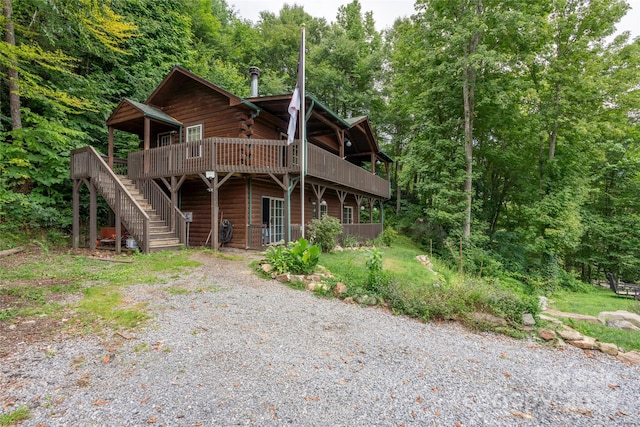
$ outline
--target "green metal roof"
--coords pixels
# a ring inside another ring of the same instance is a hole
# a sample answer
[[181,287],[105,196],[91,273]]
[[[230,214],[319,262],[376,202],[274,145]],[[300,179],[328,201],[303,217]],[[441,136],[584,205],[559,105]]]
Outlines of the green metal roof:
[[162,111],[158,109],[145,104],[128,99],[124,99],[128,102],[143,113],[144,116],[160,121],[170,124],[178,126],[183,126],[181,122]]

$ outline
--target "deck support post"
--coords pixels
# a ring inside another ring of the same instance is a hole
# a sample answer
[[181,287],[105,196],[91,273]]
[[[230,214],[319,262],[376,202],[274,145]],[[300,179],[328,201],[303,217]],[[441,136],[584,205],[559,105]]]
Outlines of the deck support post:
[[73,249],[79,249],[79,230],[80,226],[79,221],[79,190],[82,185],[82,180],[73,179],[72,200],[73,221],[72,226],[72,245]]
[[284,215],[284,224],[285,238],[285,242],[290,242],[291,240],[290,214],[291,210],[291,196],[290,181],[290,177],[287,172],[283,177],[282,186],[284,189],[284,200],[285,198],[283,217]]
[[216,173],[213,179],[213,183],[211,191],[212,215],[212,240],[211,247],[214,251],[218,251],[219,231],[219,209],[218,202],[219,204],[218,181],[218,174]]
[[92,182],[88,181],[86,183],[90,193],[90,230],[89,245],[91,250],[96,250],[97,234],[97,198],[96,189]]
[[[116,254],[121,254],[121,239],[122,235],[121,224],[121,197],[120,190],[117,186],[115,189],[115,201],[114,205],[115,209],[114,208],[115,214],[115,230],[116,234],[115,241],[115,248]],[[143,251],[148,252],[148,248],[146,246]]]
[[346,197],[348,193],[346,191],[336,190],[340,203],[340,223],[344,225],[344,205]]

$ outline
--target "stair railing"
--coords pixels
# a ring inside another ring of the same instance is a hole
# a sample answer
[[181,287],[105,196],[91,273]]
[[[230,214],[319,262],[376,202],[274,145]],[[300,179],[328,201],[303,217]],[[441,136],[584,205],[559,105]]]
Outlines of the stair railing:
[[179,239],[179,242],[186,245],[186,218],[178,208],[172,205],[171,200],[158,184],[151,178],[146,180],[135,180],[134,183],[138,189],[149,203],[154,209],[156,213],[162,220],[167,227],[169,227],[174,236]]
[[145,254],[150,252],[149,237],[149,216],[130,193],[107,164],[93,147],[89,146],[82,149],[74,151],[72,172],[72,176],[85,174],[91,181],[120,219],[131,236],[135,239]]

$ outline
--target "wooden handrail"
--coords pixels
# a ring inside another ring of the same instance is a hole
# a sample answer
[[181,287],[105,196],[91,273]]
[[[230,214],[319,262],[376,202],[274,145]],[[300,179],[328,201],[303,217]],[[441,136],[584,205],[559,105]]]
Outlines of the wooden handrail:
[[71,179],[90,178],[92,183],[101,193],[109,205],[120,218],[127,230],[136,240],[145,253],[150,252],[149,239],[149,217],[146,213],[94,148],[89,146],[71,151]]

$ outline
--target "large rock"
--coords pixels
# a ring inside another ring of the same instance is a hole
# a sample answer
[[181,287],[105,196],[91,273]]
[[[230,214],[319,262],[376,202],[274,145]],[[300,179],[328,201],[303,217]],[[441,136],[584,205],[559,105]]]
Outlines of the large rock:
[[545,312],[549,315],[581,321],[586,321],[592,323],[600,323],[597,317],[587,315],[572,313],[562,312],[557,310],[549,309]]
[[639,328],[632,323],[628,321],[624,320],[610,319],[606,321],[606,326],[613,328],[627,330],[636,331],[640,331],[640,328]]
[[614,356],[618,355],[619,352],[618,348],[615,344],[609,343],[598,343],[598,347],[602,353],[609,354],[609,355]]
[[573,346],[578,348],[587,350],[596,349],[597,347],[596,341],[595,339],[591,337],[583,336],[582,339],[578,340],[569,340],[568,343]]
[[535,326],[535,320],[532,314],[528,313],[523,313],[522,318],[522,324],[525,326]]
[[548,307],[548,300],[547,298],[543,296],[539,296],[538,299],[538,305],[540,310],[542,311],[546,311]]
[[347,292],[347,288],[345,284],[342,282],[337,282],[335,286],[333,292],[334,296],[338,296],[343,294]]
[[275,279],[280,282],[285,283],[289,282],[290,280],[290,275],[287,273],[283,273],[285,274],[280,274],[276,275]]
[[617,356],[618,359],[626,363],[640,365],[640,352],[634,350],[634,351],[629,352],[625,353],[619,353]]
[[261,265],[262,271],[266,274],[270,274],[273,269],[273,268],[270,264],[266,263]]
[[548,341],[552,340],[556,338],[556,335],[554,331],[542,328],[538,330],[538,332],[539,336],[546,341]]
[[570,328],[566,327],[566,328],[559,331],[558,332],[559,335],[566,341],[577,341],[581,340],[585,337],[584,336],[578,332]]
[[625,321],[630,323],[634,325],[635,327],[640,328],[640,315],[623,310],[619,310],[614,312],[601,312],[598,316],[598,320],[604,324],[609,326],[609,322],[621,321]]
[[488,313],[478,312],[471,313],[471,319],[479,323],[487,323],[497,325],[506,325],[507,323],[505,319],[498,317]]

